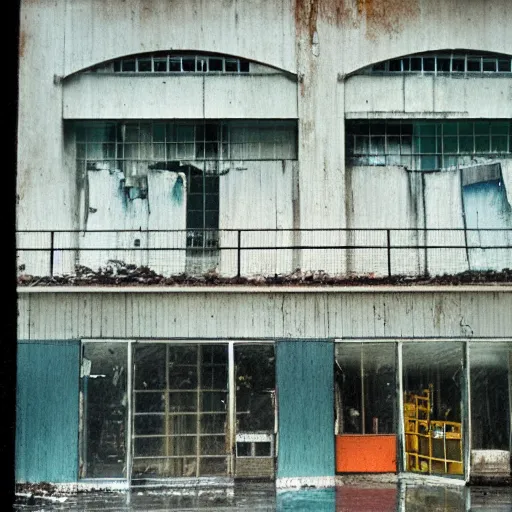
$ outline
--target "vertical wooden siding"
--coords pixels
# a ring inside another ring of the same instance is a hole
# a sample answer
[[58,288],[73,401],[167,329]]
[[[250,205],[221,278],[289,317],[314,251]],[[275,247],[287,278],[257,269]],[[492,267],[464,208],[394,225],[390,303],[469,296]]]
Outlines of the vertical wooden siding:
[[78,477],[79,359],[79,343],[74,341],[47,341],[45,342],[22,342],[18,343],[17,369],[16,473],[16,482],[76,482]]
[[334,458],[333,366],[333,343],[325,341],[283,341],[277,343],[277,388],[279,419],[278,477],[325,477],[334,476],[335,467]]

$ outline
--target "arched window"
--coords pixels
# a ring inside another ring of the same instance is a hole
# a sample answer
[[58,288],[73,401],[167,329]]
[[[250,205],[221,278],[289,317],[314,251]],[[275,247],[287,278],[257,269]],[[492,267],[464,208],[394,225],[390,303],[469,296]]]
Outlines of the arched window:
[[480,74],[497,73],[512,74],[512,59],[510,55],[496,54],[491,53],[460,50],[445,50],[441,51],[420,53],[405,56],[373,64],[360,70],[355,74],[435,74],[439,75],[456,74]]
[[88,72],[140,73],[245,73],[249,73],[251,69],[251,64],[248,60],[228,55],[207,53],[203,52],[199,54],[188,52],[157,52],[157,53],[133,55],[118,59],[92,67]]

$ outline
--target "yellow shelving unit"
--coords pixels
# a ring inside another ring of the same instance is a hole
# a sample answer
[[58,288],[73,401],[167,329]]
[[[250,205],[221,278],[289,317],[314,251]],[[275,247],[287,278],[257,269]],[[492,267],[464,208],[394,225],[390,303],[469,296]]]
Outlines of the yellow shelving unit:
[[421,390],[421,394],[406,392],[404,396],[404,416],[405,438],[406,466],[407,471],[440,474],[463,474],[462,451],[462,434],[461,423],[448,421],[431,419],[431,406],[432,388]]

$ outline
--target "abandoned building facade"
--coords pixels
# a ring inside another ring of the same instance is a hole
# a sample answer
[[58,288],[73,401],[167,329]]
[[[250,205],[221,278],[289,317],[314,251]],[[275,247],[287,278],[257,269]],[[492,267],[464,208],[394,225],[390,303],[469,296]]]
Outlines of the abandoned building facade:
[[510,479],[512,366],[512,42],[510,0],[412,0],[408,2],[357,0],[108,0],[21,1],[20,32],[17,209],[18,334],[17,363],[16,483],[46,482],[76,488],[119,488],[156,483],[230,484],[237,478],[270,478],[280,487],[302,485],[331,486],[340,474],[387,473],[409,478],[440,478],[457,485],[484,479]]

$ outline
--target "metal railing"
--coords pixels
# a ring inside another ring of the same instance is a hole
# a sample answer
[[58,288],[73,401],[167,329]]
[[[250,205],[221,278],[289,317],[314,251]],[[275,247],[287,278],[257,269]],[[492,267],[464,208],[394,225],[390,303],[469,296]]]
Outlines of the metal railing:
[[50,276],[76,273],[77,268],[89,268],[94,272],[106,266],[138,268],[143,267],[161,275],[191,274],[197,275],[212,271],[226,277],[257,275],[290,275],[297,272],[323,272],[330,275],[369,275],[373,276],[454,274],[469,270],[490,270],[499,271],[512,268],[512,229],[273,229],[179,230],[54,230],[50,231],[32,230],[17,230],[17,261],[19,273]]

